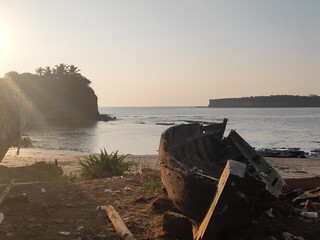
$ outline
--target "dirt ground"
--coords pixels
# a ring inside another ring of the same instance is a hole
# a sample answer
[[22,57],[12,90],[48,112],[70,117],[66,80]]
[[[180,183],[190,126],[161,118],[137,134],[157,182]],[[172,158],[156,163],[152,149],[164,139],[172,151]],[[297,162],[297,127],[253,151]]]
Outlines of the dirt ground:
[[[162,231],[163,217],[164,211],[170,209],[177,211],[171,206],[163,206],[154,210],[153,202],[160,198],[165,198],[165,194],[157,185],[160,181],[159,170],[143,170],[141,174],[133,174],[121,177],[117,177],[88,181],[80,181],[72,177],[50,177],[48,181],[30,185],[14,185],[5,201],[0,206],[0,210],[4,215],[4,219],[0,226],[0,239],[26,240],[31,239],[35,240],[68,239],[80,240],[91,239],[119,239],[112,224],[106,216],[105,212],[97,210],[97,207],[112,204],[119,213],[128,227],[137,239],[171,239]],[[315,240],[320,238],[320,218],[311,218],[305,219],[298,216],[298,212],[302,210],[295,208],[290,204],[284,201],[279,201],[273,208],[273,219],[265,214],[256,217],[240,232],[231,233],[231,236],[220,238],[237,240],[244,239],[248,240],[253,239],[259,240],[270,239],[284,239],[281,234],[288,232],[296,236],[300,236],[307,240]],[[33,172],[21,174],[21,171],[17,171],[15,176],[11,175],[1,179],[1,183],[9,182],[12,177],[17,177],[16,182],[26,181],[47,180],[43,175],[38,177]],[[4,190],[3,185],[0,189],[0,193]]]
[[0,226],[0,239],[13,239],[17,240],[28,239],[110,239],[119,239],[111,223],[107,218],[105,212],[97,210],[97,207],[112,204],[117,210],[133,234],[139,239],[162,239],[162,213],[157,214],[151,210],[153,199],[160,195],[162,191],[156,191],[151,194],[143,187],[143,183],[160,177],[153,172],[136,175],[132,175],[124,177],[117,177],[98,180],[69,183],[64,179],[37,184],[18,186],[14,186],[4,202],[0,206],[0,211],[4,213],[5,218]]

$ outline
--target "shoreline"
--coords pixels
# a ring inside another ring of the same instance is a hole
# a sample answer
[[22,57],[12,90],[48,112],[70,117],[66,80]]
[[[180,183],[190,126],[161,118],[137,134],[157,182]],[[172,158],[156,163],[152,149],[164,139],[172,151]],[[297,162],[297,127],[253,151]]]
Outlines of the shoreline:
[[[0,161],[0,166],[13,167],[18,167],[27,166],[37,162],[46,161],[44,162],[55,163],[55,160],[57,160],[59,166],[61,166],[63,171],[65,175],[72,174],[77,174],[79,171],[78,158],[82,159],[90,155],[97,155],[100,153],[89,153],[72,151],[60,150],[49,150],[33,148],[25,149],[20,149],[19,155],[16,154],[17,150],[16,148],[10,148],[5,156],[1,162]],[[160,169],[160,163],[158,160],[158,155],[135,155],[129,154],[126,158],[127,161],[131,161],[136,163],[132,170],[135,172],[140,173],[142,169],[147,168],[156,169]]]
[[[52,163],[56,160],[58,161],[58,165],[62,167],[64,174],[77,174],[79,171],[78,158],[82,159],[90,154],[86,153],[72,151],[58,150],[48,150],[32,148],[30,149],[21,149],[19,155],[16,155],[17,148],[10,148],[0,164],[0,166],[14,167],[18,167],[30,165],[36,162],[44,161]],[[300,178],[320,176],[320,157],[314,158],[283,158],[265,157],[269,164],[277,170],[283,178]],[[136,163],[133,168],[133,172],[140,173],[143,168],[160,169],[160,162],[157,155],[153,154],[135,155],[129,154],[126,159],[127,161],[131,161]]]

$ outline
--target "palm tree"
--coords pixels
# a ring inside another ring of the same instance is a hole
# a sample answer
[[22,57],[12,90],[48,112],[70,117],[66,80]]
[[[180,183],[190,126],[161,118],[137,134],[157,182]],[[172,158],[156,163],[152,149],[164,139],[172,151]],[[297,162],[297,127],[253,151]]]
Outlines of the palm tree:
[[57,75],[57,76],[61,76],[65,74],[66,72],[67,74],[67,65],[65,64],[60,63],[59,65],[55,65],[55,68],[53,69],[53,73]]
[[42,76],[45,70],[44,68],[40,67],[35,70],[38,75],[41,76]]
[[81,70],[77,67],[73,66],[75,65],[72,65],[68,66],[68,73],[71,74],[75,74],[80,72]]
[[51,67],[50,66],[46,66],[44,70],[44,75],[51,75],[52,73]]

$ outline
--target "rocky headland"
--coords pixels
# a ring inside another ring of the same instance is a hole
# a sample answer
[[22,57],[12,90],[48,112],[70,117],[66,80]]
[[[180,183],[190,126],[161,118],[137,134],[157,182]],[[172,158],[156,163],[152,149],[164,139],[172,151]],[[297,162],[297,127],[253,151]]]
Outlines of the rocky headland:
[[82,121],[107,121],[114,120],[117,118],[104,114],[100,114],[98,110],[97,97],[94,91],[90,86],[91,81],[79,73],[79,69],[72,65],[68,66],[64,64],[61,64],[52,69],[49,67],[36,69],[37,74],[10,72],[6,74],[4,78],[0,79],[0,90],[7,93],[11,98],[18,99],[17,103],[20,104],[22,99],[26,104],[22,105],[29,108],[28,122],[33,124],[38,123],[49,123],[53,122],[66,123],[70,123]]
[[208,107],[217,108],[274,108],[309,107],[320,107],[320,96],[313,95],[305,96],[283,95],[272,95],[270,96],[258,96],[252,97],[232,98],[214,99],[210,99]]

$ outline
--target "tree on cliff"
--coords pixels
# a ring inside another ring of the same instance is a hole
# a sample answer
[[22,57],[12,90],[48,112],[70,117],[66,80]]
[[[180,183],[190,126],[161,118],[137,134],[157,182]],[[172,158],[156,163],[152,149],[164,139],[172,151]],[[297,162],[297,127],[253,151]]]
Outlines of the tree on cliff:
[[4,79],[17,79],[19,77],[19,73],[15,71],[9,71],[11,72],[6,73]]
[[75,74],[80,72],[81,70],[77,67],[73,66],[75,65],[72,65],[68,66],[68,73],[71,74]]
[[44,73],[45,69],[41,67],[40,67],[35,70],[38,75],[42,76]]
[[51,75],[52,74],[52,70],[50,66],[46,66],[44,70],[44,75]]
[[53,69],[53,73],[58,76],[61,76],[65,74],[66,72],[67,74],[67,65],[62,63],[58,64],[60,65],[55,65],[55,68]]

